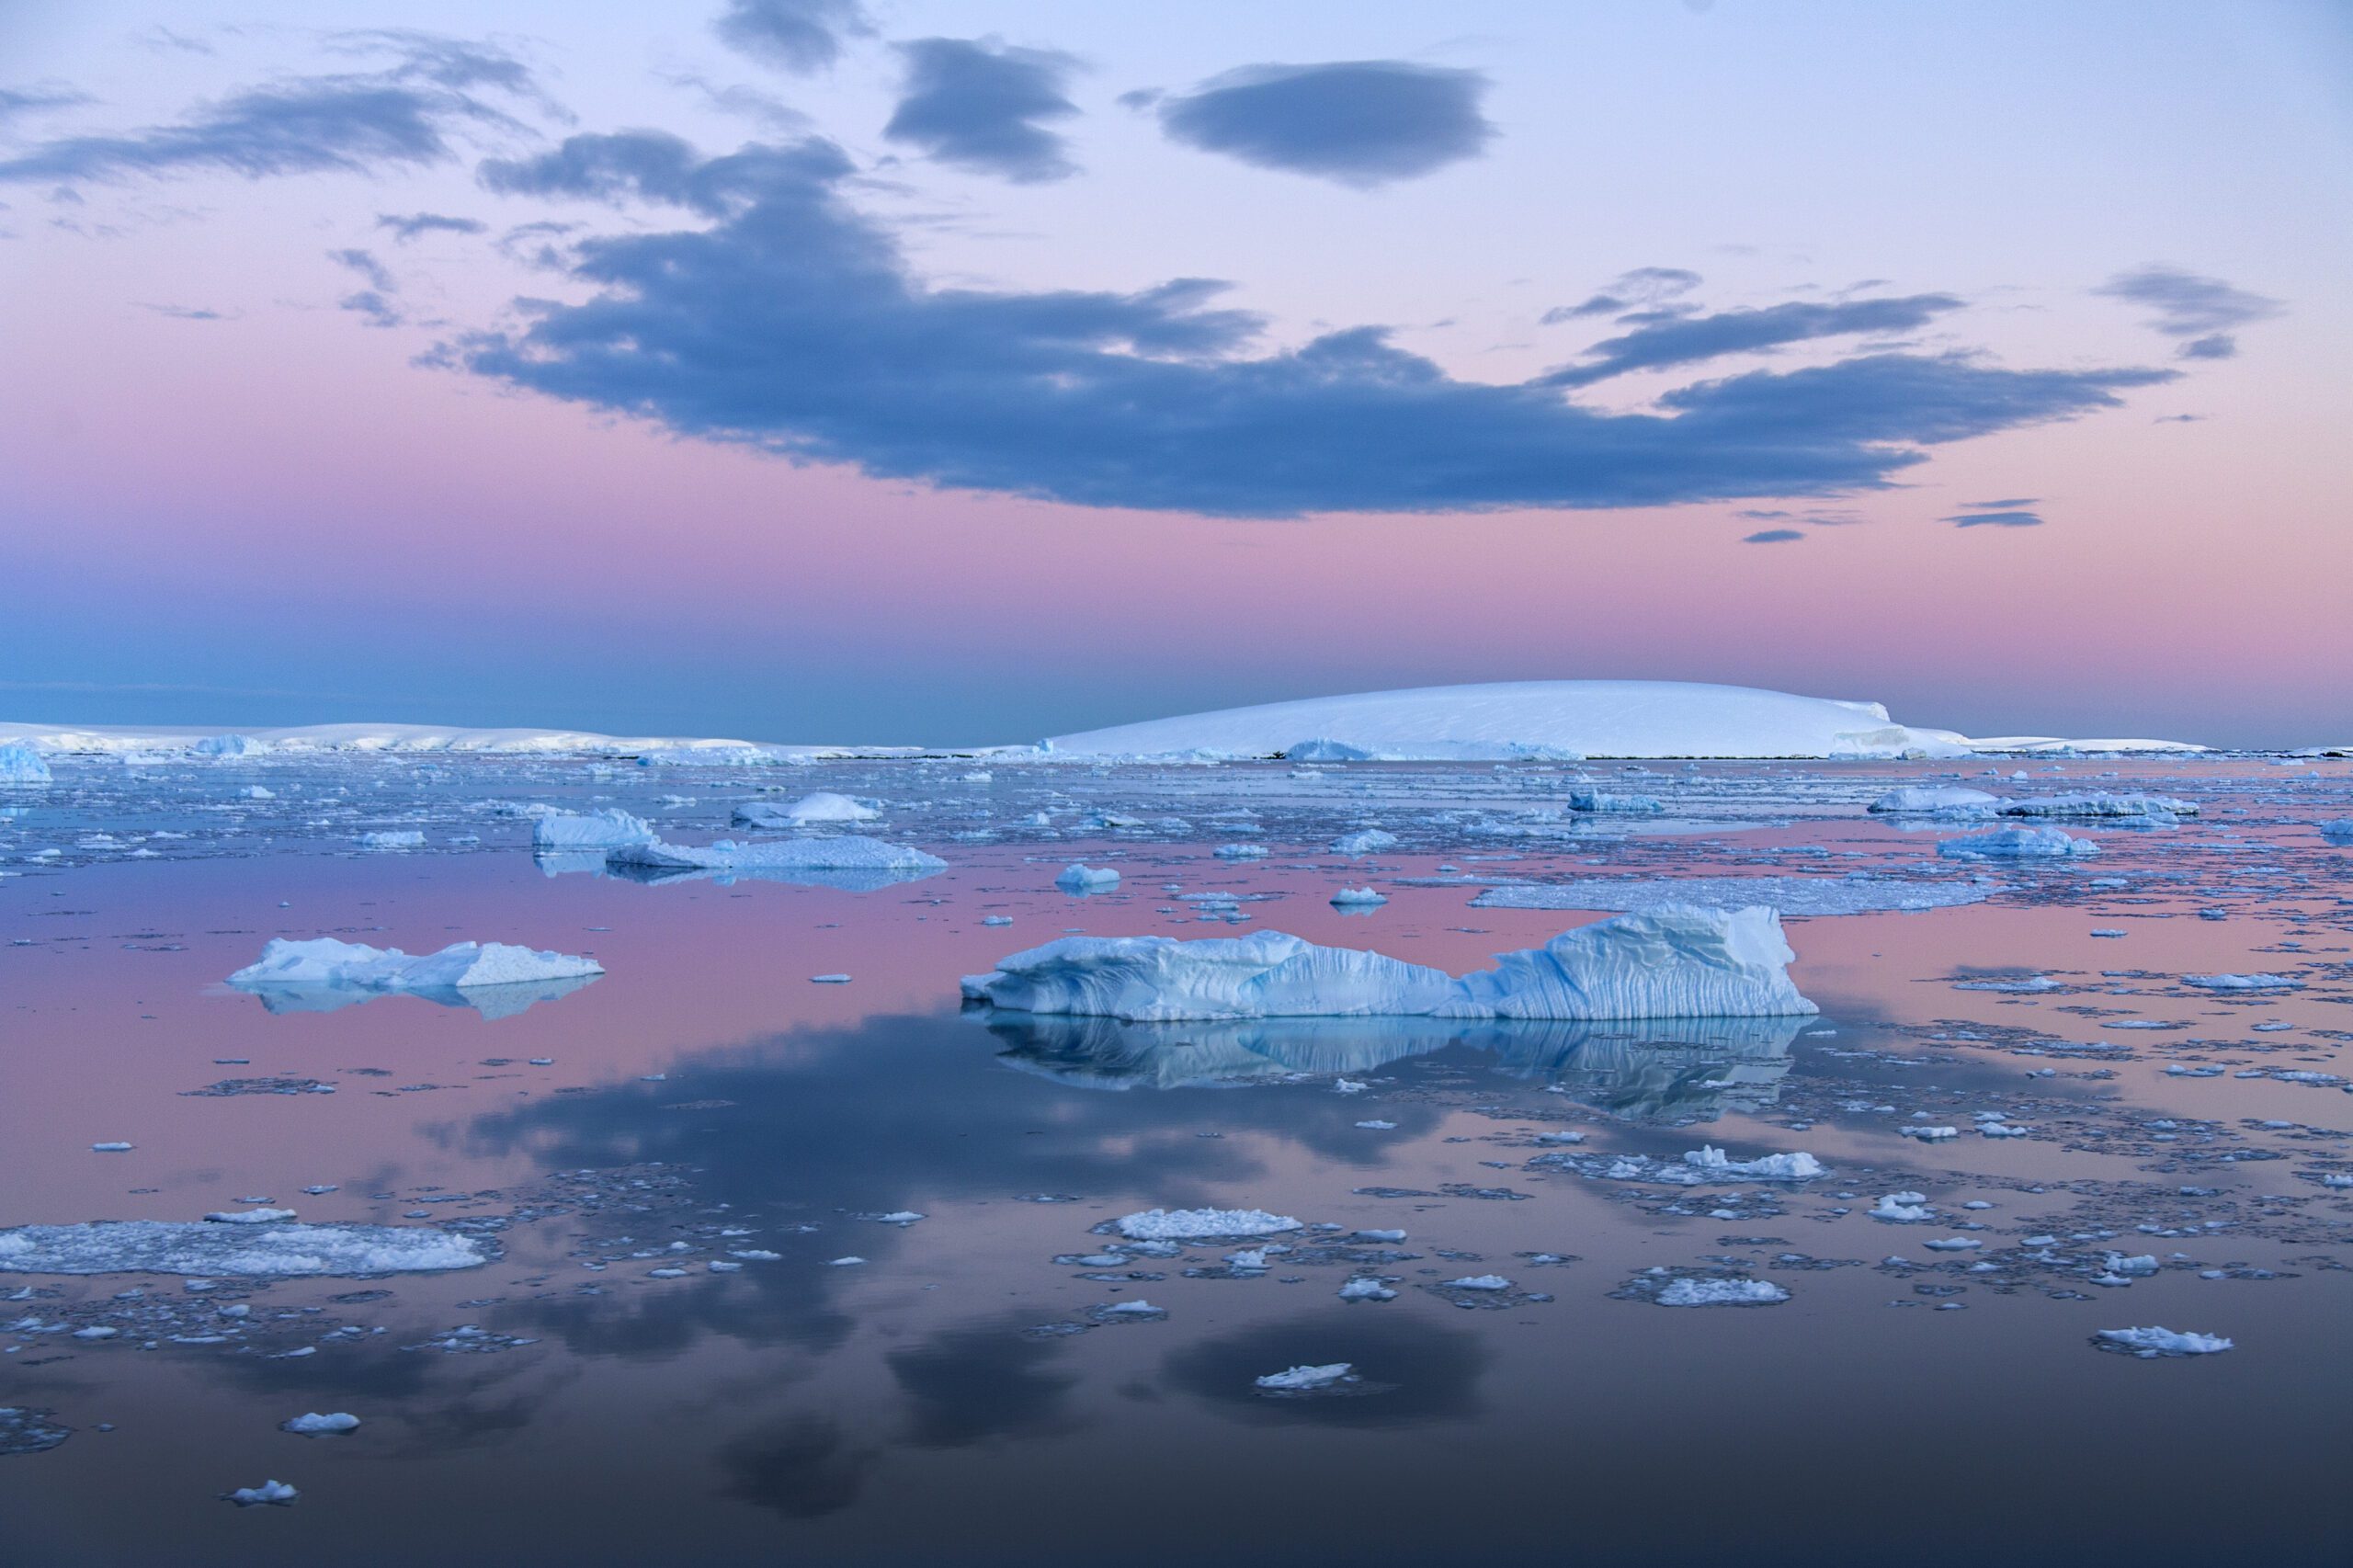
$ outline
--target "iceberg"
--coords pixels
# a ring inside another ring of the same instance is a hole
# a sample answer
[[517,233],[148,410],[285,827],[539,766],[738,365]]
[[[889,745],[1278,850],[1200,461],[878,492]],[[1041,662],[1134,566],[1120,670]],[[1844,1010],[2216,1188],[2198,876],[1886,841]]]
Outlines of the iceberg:
[[507,944],[460,942],[423,957],[324,937],[308,940],[271,939],[256,962],[230,975],[228,984],[251,991],[331,991],[377,994],[456,992],[591,979],[605,972],[594,960]]
[[0,1272],[81,1276],[122,1273],[148,1273],[205,1278],[267,1278],[437,1272],[474,1267],[489,1262],[492,1255],[475,1239],[432,1227],[343,1224],[267,1223],[247,1225],[144,1221],[122,1221],[0,1228]]
[[646,821],[616,807],[587,813],[556,812],[541,816],[533,824],[533,843],[535,849],[560,851],[602,849],[653,841],[656,835]]
[[44,785],[51,782],[51,773],[42,756],[28,744],[12,743],[0,745],[0,786],[27,786]]
[[829,791],[813,792],[785,807],[767,801],[749,801],[736,807],[732,816],[735,825],[760,828],[790,828],[814,824],[872,821],[881,814],[878,809],[844,795]]
[[964,997],[1013,1011],[1103,1016],[1131,1021],[1306,1017],[1417,1017],[1589,1020],[1800,1015],[1818,1011],[1790,983],[1785,968],[1793,959],[1775,910],[1755,906],[1734,910],[1682,907],[1616,917],[1564,933],[1541,948],[1498,955],[1496,968],[1461,977],[1369,951],[1320,946],[1279,931],[1186,941],[1164,937],[1070,937],[1007,957],[990,973],[964,977]]
[[1721,1176],[1773,1180],[1803,1181],[1827,1175],[1826,1168],[1810,1153],[1801,1152],[1768,1155],[1746,1161],[1733,1161],[1722,1149],[1704,1144],[1699,1150],[1688,1152],[1682,1156],[1686,1165]]
[[2234,1349],[2234,1340],[2211,1335],[2173,1331],[2160,1326],[2099,1330],[2093,1338],[2095,1346],[2143,1358],[2213,1354]]
[[1949,858],[1984,859],[2067,858],[2097,856],[2100,848],[2091,840],[2074,837],[2056,827],[2040,827],[1995,829],[1941,842],[1938,847],[1938,856]]
[[659,839],[609,848],[606,859],[610,869],[657,873],[722,873],[765,877],[787,881],[831,881],[833,872],[869,878],[878,886],[932,875],[946,869],[946,861],[922,851],[856,835],[745,844],[722,839],[707,846],[675,845]]
[[1368,828],[1342,835],[1330,846],[1334,853],[1351,856],[1360,856],[1394,846],[1399,841],[1397,835],[1385,830],[1375,828]]
[[1999,798],[1990,793],[1968,788],[1947,786],[1920,786],[1897,789],[1880,797],[1867,809],[1874,814],[1975,814],[1996,804]]
[[2196,816],[2200,809],[2197,803],[2170,797],[2135,793],[2080,792],[2050,796],[2011,799],[2000,803],[1997,813],[2004,816],[2075,818],[2079,819]]
[[1575,813],[1632,814],[1660,814],[1665,808],[1654,798],[1642,795],[1616,793],[1578,788],[1569,792],[1566,810]]
[[1109,868],[1093,868],[1079,862],[1072,862],[1056,877],[1056,886],[1075,895],[1106,891],[1118,886],[1121,879],[1119,870]]

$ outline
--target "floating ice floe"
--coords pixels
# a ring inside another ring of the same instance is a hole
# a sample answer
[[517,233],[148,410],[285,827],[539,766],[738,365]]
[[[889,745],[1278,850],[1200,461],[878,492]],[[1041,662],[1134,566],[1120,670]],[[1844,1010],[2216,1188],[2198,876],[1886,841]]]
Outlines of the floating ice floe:
[[261,959],[228,977],[228,983],[246,991],[344,991],[347,994],[431,994],[435,991],[491,991],[501,986],[538,986],[548,982],[589,982],[606,971],[597,960],[503,942],[454,942],[439,951],[411,959],[397,947],[375,947],[323,937],[294,943],[278,937],[261,949]]
[[2115,1350],[2143,1358],[2194,1356],[2219,1353],[2234,1348],[2233,1339],[2204,1334],[2177,1332],[2159,1326],[2098,1330],[2093,1341],[2100,1348]]
[[1655,798],[1635,794],[1614,793],[1587,789],[1576,789],[1568,793],[1566,810],[1575,813],[1650,815],[1663,813],[1665,808]]
[[2184,974],[2183,983],[2198,988],[2221,993],[2241,993],[2295,990],[2302,987],[2302,982],[2290,976],[2263,972],[2246,973]]
[[1082,893],[1107,891],[1117,886],[1121,879],[1119,870],[1106,867],[1090,867],[1079,862],[1072,862],[1056,877],[1056,886],[1068,892]]
[[1350,1378],[1355,1369],[1351,1363],[1339,1362],[1328,1364],[1291,1367],[1280,1372],[1259,1376],[1255,1381],[1255,1387],[1270,1392],[1303,1392],[1328,1388]]
[[1999,797],[1984,791],[1955,786],[1918,786],[1897,789],[1881,796],[1869,806],[1870,812],[1881,814],[1981,814],[1996,804]]
[[490,1254],[474,1239],[435,1228],[341,1224],[188,1222],[127,1221],[25,1226],[0,1230],[0,1272],[65,1275],[144,1273],[226,1278],[344,1276],[444,1271],[474,1267],[489,1261]]
[[2324,836],[2333,841],[2345,842],[2353,841],[2353,818],[2327,821],[2319,824],[2319,830]]
[[1938,854],[1946,858],[1987,859],[2064,858],[2097,856],[2100,847],[2091,840],[2075,837],[2055,827],[2040,827],[1995,829],[1943,841],[1938,846]]
[[47,785],[52,781],[51,772],[42,756],[29,745],[20,743],[0,744],[0,787]]
[[1757,906],[1735,910],[1683,908],[1620,916],[1567,932],[1540,948],[1499,955],[1496,968],[1461,977],[1365,950],[1323,947],[1281,932],[1186,941],[1166,937],[1066,937],[1004,959],[994,971],[963,979],[964,996],[1011,1010],[1156,1020],[1313,1017],[1431,1017],[1464,1018],[1617,1019],[1789,1016],[1816,1013],[1785,972],[1793,958],[1774,909]]
[[270,1478],[260,1486],[238,1488],[225,1494],[227,1499],[242,1507],[260,1505],[290,1506],[299,1499],[299,1490],[291,1485]]
[[675,844],[657,839],[608,849],[607,864],[611,869],[654,874],[706,872],[763,877],[784,881],[832,882],[836,877],[872,878],[876,886],[928,876],[947,869],[945,860],[923,851],[857,835],[751,843],[722,839],[707,846]]
[[1395,1299],[1397,1292],[1377,1278],[1367,1277],[1354,1277],[1346,1281],[1337,1292],[1339,1299],[1345,1301],[1384,1301]]
[[614,807],[588,813],[557,812],[541,815],[533,824],[533,847],[550,850],[608,849],[616,846],[653,842],[656,836],[652,827],[642,819]]
[[420,847],[425,842],[423,832],[415,830],[366,831],[359,835],[358,842],[363,848],[373,850],[390,850]]
[[1809,1152],[1797,1152],[1767,1155],[1745,1161],[1733,1161],[1722,1149],[1704,1144],[1699,1150],[1686,1152],[1682,1158],[1687,1165],[1719,1175],[1771,1180],[1809,1180],[1827,1174],[1826,1168]]
[[1397,835],[1385,830],[1375,828],[1368,828],[1347,834],[1335,840],[1331,846],[1333,853],[1352,856],[1360,856],[1395,846],[1399,842]]
[[747,801],[736,807],[732,817],[736,825],[761,828],[782,828],[876,820],[882,814],[878,807],[835,792],[818,790],[785,806],[767,801]]
[[347,1413],[306,1413],[280,1424],[280,1430],[308,1436],[326,1436],[346,1434],[358,1428],[361,1424],[359,1418]]
[[2050,796],[2018,798],[2002,801],[1997,813],[2004,816],[2074,818],[2077,819],[2198,816],[2200,809],[2197,803],[2169,797],[2134,793],[2079,792]]
[[1790,1300],[1790,1291],[1775,1283],[1746,1278],[1712,1278],[1684,1276],[1671,1280],[1653,1299],[1658,1305],[1671,1307],[1753,1306],[1781,1303]]
[[1786,916],[1803,917],[1938,909],[1984,902],[2000,889],[1990,881],[1958,879],[1906,881],[1862,874],[1845,877],[1762,875],[1647,878],[1625,876],[1589,878],[1561,883],[1503,883],[1489,888],[1472,901],[1472,907],[1646,912],[1688,905],[1739,907],[1754,903],[1768,904]]
[[1154,1209],[1121,1217],[1116,1223],[1120,1233],[1131,1241],[1185,1241],[1266,1235],[1297,1231],[1304,1228],[1297,1219],[1254,1209],[1225,1210],[1207,1209],[1169,1210]]
[[1359,888],[1344,887],[1332,895],[1330,903],[1344,908],[1356,907],[1368,908],[1384,904],[1389,901],[1372,887]]
[[1881,1196],[1867,1215],[1871,1219],[1898,1223],[1913,1223],[1926,1221],[1933,1217],[1933,1211],[1927,1204],[1925,1194],[1906,1191]]

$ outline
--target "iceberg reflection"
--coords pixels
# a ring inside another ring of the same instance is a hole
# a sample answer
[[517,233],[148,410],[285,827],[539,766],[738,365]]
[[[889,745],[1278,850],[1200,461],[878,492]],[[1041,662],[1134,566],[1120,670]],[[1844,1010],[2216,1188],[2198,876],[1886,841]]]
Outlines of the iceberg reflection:
[[238,984],[235,989],[255,995],[271,1014],[327,1013],[387,996],[413,996],[445,1006],[469,1006],[489,1021],[515,1016],[540,1002],[557,1000],[594,982],[599,976],[585,975],[498,985],[391,990],[360,986]]

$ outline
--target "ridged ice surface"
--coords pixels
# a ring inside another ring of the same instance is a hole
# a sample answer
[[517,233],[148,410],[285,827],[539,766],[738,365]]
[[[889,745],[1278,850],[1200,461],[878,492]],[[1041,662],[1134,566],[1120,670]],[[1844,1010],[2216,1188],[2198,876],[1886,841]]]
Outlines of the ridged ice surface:
[[271,939],[258,961],[229,976],[229,983],[246,989],[326,988],[387,993],[461,990],[588,978],[604,973],[602,966],[591,959],[501,943],[459,942],[431,954],[413,957],[397,949],[383,949],[329,937],[306,940]]
[[1145,1020],[1359,1016],[1428,1016],[1461,1018],[1600,1019],[1789,1016],[1817,1012],[1790,980],[1785,970],[1793,958],[1774,909],[1753,906],[1735,910],[1678,907],[1620,916],[1565,933],[1540,948],[1499,955],[1496,968],[1456,979],[1441,971],[1354,949],[1325,948],[1278,931],[1185,942],[1166,937],[1067,937],[1009,957],[990,973],[965,977],[963,994],[1004,1008]]
[[656,836],[649,824],[642,818],[615,807],[591,812],[553,812],[540,817],[532,826],[535,849],[600,849],[651,841]]
[[0,1273],[80,1275],[145,1273],[227,1278],[366,1275],[402,1272],[434,1272],[473,1267],[489,1261],[489,1253],[474,1239],[428,1227],[283,1223],[259,1225],[136,1221],[27,1226],[0,1231]]

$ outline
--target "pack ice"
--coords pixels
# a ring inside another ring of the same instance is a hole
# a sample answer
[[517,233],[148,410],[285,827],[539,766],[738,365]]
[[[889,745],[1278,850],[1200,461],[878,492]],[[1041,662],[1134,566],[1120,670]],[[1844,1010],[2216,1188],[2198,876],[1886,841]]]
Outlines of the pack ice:
[[65,1275],[145,1273],[227,1278],[340,1276],[444,1271],[479,1267],[491,1257],[480,1242],[432,1227],[276,1222],[256,1225],[141,1221],[16,1227],[0,1231],[0,1272]]
[[1007,957],[990,973],[964,977],[963,996],[1010,1010],[1148,1020],[1222,1019],[1295,1017],[1422,1017],[1585,1020],[1801,1015],[1819,1011],[1790,981],[1785,968],[1793,959],[1775,909],[1753,906],[1733,910],[1685,907],[1622,915],[1564,933],[1540,948],[1498,955],[1496,968],[1461,977],[1368,951],[1320,946],[1279,931],[1208,939],[1070,937]]
[[228,983],[246,990],[321,989],[385,993],[458,991],[592,978],[605,971],[594,960],[503,943],[460,942],[424,957],[324,937],[307,940],[271,939],[258,960],[229,977]]

